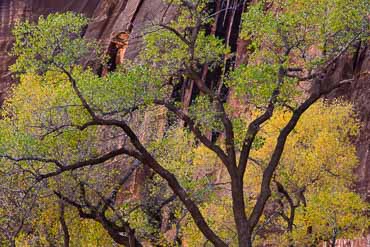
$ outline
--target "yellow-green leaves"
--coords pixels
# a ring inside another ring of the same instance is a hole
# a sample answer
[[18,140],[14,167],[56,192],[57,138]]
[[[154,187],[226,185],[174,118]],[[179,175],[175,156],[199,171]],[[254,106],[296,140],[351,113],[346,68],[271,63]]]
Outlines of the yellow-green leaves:
[[206,32],[205,31],[201,31],[198,36],[195,49],[195,53],[196,55],[195,59],[201,64],[206,64],[212,69],[217,65],[221,64],[224,58],[224,56],[228,55],[230,52],[229,47],[225,47],[222,40],[218,38],[213,35],[206,34]]
[[[289,206],[276,189],[276,184],[272,182],[271,187],[273,194],[264,216],[261,220],[261,237],[257,231],[256,242],[287,246],[293,241],[298,246],[303,243],[315,243],[315,241],[329,239],[334,229],[338,229],[338,237],[355,237],[361,235],[363,229],[367,228],[365,212],[368,205],[356,194],[350,190],[355,180],[353,170],[358,163],[355,147],[351,141],[352,137],[358,134],[359,124],[356,119],[351,105],[340,101],[333,101],[329,102],[319,101],[303,114],[295,129],[288,138],[282,158],[273,180],[281,183],[297,207],[292,232],[285,230],[287,223],[280,215],[279,210],[290,216],[290,210]],[[262,126],[259,134],[255,139],[245,175],[244,184],[247,216],[251,211],[251,206],[258,196],[263,172],[271,157],[278,136],[282,128],[290,118],[291,112],[278,107],[271,120]],[[202,205],[202,209],[209,218],[209,222],[219,234],[229,241],[230,246],[237,246],[237,242],[232,233],[235,229],[233,223],[229,220],[232,216],[229,211],[225,210],[229,201],[228,186],[229,176],[223,174],[222,169],[218,167],[220,160],[204,146],[200,146],[194,149],[193,161],[199,171],[204,167],[217,167],[217,180],[223,184],[219,191],[215,189],[213,196]],[[240,116],[233,121],[235,138],[239,145],[245,135],[245,128],[253,117],[260,114],[256,112],[250,116]],[[204,243],[199,231],[195,231],[193,223],[189,220],[184,228],[184,235],[187,241],[198,244]],[[269,226],[273,229],[280,228],[283,233],[263,235],[263,231],[269,231]],[[276,201],[279,197],[286,204],[280,209]],[[312,234],[307,234],[308,227],[312,228]],[[270,218],[271,214],[276,216]]]
[[273,91],[276,87],[278,69],[276,65],[272,65],[265,63],[261,64],[258,64],[254,66],[243,65],[237,68],[230,73],[230,80],[226,81],[226,85],[234,89],[237,97],[241,98],[246,96],[250,102],[256,105],[265,105],[270,98]]
[[147,67],[140,65],[134,65],[127,62],[120,67],[117,71],[110,73],[103,77],[100,77],[90,70],[83,71],[81,68],[76,68],[73,73],[73,76],[77,82],[79,88],[88,102],[95,110],[101,114],[112,112],[121,113],[125,114],[135,108],[137,108],[151,103],[154,98],[161,96],[166,92],[166,87],[161,87],[160,83],[155,76],[151,76],[152,72]]
[[[331,105],[323,102],[319,102],[312,106],[302,117],[293,133],[289,136],[278,171],[279,181],[299,188],[312,183],[322,186],[335,184],[348,185],[353,181],[351,176],[353,168],[357,165],[357,159],[354,145],[351,143],[350,138],[356,135],[359,127],[357,120],[352,117],[353,113],[351,105],[339,102]],[[265,143],[262,148],[253,151],[252,156],[260,160],[267,162],[282,126],[289,120],[290,112],[279,111],[275,113],[273,119],[267,124],[263,128],[261,137],[265,138]]]
[[[366,216],[366,212],[370,207],[363,201],[359,195],[348,190],[339,190],[335,188],[331,190],[321,190],[310,195],[308,199],[308,206],[305,208],[300,208],[297,215],[296,228],[292,235],[295,242],[298,244],[306,243],[311,244],[317,243],[318,239],[324,241],[328,241],[335,237],[336,239],[345,238],[354,238],[359,237],[366,231],[369,226],[368,220]],[[308,227],[312,227],[312,234],[307,234]]]
[[70,12],[62,14],[50,14],[45,18],[41,16],[36,25],[27,21],[23,23],[18,23],[13,31],[15,38],[15,42],[12,54],[18,57],[16,62],[11,68],[13,72],[24,72],[43,73],[50,69],[55,70],[59,70],[64,69],[69,70],[74,65],[81,62],[83,58],[96,60],[100,55],[97,44],[93,42],[82,39],[83,29],[89,21],[81,15]]
[[[366,218],[363,214],[366,205],[361,198],[350,190],[355,180],[352,172],[358,163],[355,147],[351,141],[352,137],[358,134],[359,124],[354,117],[352,106],[347,103],[336,101],[330,103],[319,101],[303,114],[295,129],[287,139],[285,149],[274,179],[282,184],[292,198],[297,208],[295,226],[291,234],[278,237],[274,235],[270,240],[275,244],[277,238],[283,241],[280,237],[286,240],[292,238],[300,244],[309,241],[327,240],[335,227],[339,229],[338,236],[347,237],[361,234],[361,230],[367,227],[363,224]],[[254,167],[264,167],[269,160],[278,135],[282,127],[289,120],[291,113],[286,111],[276,111],[271,121],[262,128],[260,137],[264,138],[264,143],[261,148],[252,150],[251,155],[250,168],[247,172],[249,177],[253,176],[262,177],[261,170],[257,169],[251,175],[248,171],[253,171]],[[248,179],[247,187],[253,187],[253,180]],[[290,209],[287,204],[284,213],[290,215]],[[307,234],[308,227],[312,227],[313,233]],[[272,184],[272,188],[276,187]]]
[[86,143],[91,142],[96,133],[96,127],[85,131],[78,130],[77,127],[91,119],[81,105],[79,100],[73,91],[71,84],[67,82],[66,77],[58,72],[49,72],[42,76],[31,74],[26,74],[22,76],[19,84],[14,87],[12,95],[5,103],[3,107],[3,113],[4,119],[0,121],[1,129],[1,135],[0,146],[4,154],[13,155],[14,157],[31,156],[41,156],[69,161],[74,160],[82,154],[88,155],[94,152],[94,148]]
[[[266,50],[270,51],[283,60],[288,52],[294,60],[289,60],[289,63],[301,66],[305,68],[329,59],[356,38],[365,37],[368,35],[368,22],[367,17],[369,13],[369,6],[368,1],[364,0],[307,0],[303,1],[297,0],[283,0],[281,1],[276,1],[267,8],[266,4],[262,2],[250,6],[248,10],[243,17],[242,30],[241,34],[243,38],[251,41],[251,46],[255,53],[262,53]],[[259,55],[258,58],[263,58],[263,55]]]
[[217,37],[213,34],[210,34],[206,27],[209,25],[212,18],[208,18],[207,5],[207,1],[187,1],[186,5],[183,1],[170,2],[178,7],[178,11],[176,19],[168,23],[160,23],[147,31],[145,38],[145,49],[141,55],[142,59],[156,68],[158,73],[164,78],[171,76],[177,77],[183,74],[188,77],[189,70],[198,70],[205,64],[211,71],[217,66],[222,66],[225,56],[230,53],[230,49],[224,44],[223,40]]
[[220,120],[220,114],[217,109],[215,105],[216,103],[211,102],[208,96],[198,96],[194,101],[189,110],[189,114],[192,118],[196,124],[204,133],[212,131],[212,130],[221,132],[223,127]]

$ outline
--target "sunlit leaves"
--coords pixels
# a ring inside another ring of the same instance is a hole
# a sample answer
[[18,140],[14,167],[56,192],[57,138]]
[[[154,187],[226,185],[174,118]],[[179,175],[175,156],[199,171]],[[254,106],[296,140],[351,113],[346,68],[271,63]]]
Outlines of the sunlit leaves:
[[189,111],[189,115],[191,116],[199,128],[201,129],[205,132],[215,130],[222,131],[222,125],[220,121],[220,113],[218,113],[216,106],[215,108],[215,103],[212,103],[209,98],[210,97],[204,96],[198,96],[190,107]]
[[226,46],[222,40],[214,35],[207,32],[204,27],[210,24],[212,18],[208,18],[207,7],[207,1],[171,1],[171,4],[178,6],[178,11],[176,19],[168,23],[159,23],[159,25],[147,30],[145,37],[145,49],[141,55],[142,60],[156,67],[157,73],[161,73],[162,77],[171,76],[177,77],[182,74],[189,74],[189,68],[199,70],[203,65],[207,65],[212,70],[217,66],[221,66],[225,56],[230,53],[230,49]]
[[194,150],[196,146],[194,138],[191,134],[185,131],[180,128],[175,128],[168,131],[166,135],[163,139],[152,144],[151,148],[156,155],[157,159],[169,170],[178,176],[180,181],[184,187],[190,190],[194,190],[198,183],[200,182],[195,180],[196,174],[196,169],[195,164],[193,160],[195,156]]
[[196,43],[195,52],[196,56],[195,58],[198,63],[207,65],[212,69],[217,65],[221,64],[224,58],[224,56],[228,55],[230,53],[229,48],[225,48],[225,45],[224,45],[222,40],[218,38],[213,35],[206,35],[205,31],[203,31],[198,34],[198,37]]
[[[323,185],[341,181],[345,184],[350,184],[352,180],[351,176],[352,170],[356,165],[357,161],[355,149],[350,140],[351,136],[355,136],[358,130],[358,122],[352,117],[353,113],[350,105],[343,103],[338,103],[331,106],[321,102],[312,106],[302,117],[295,130],[288,139],[278,172],[281,176],[280,181],[289,184],[293,185],[297,188],[313,183]],[[270,123],[264,126],[262,135],[265,139],[265,143],[263,147],[253,152],[252,156],[258,159],[267,161],[281,127],[289,118],[290,112],[277,112]]]
[[275,1],[267,10],[266,5],[262,2],[250,6],[248,11],[244,15],[242,36],[246,39],[252,39],[251,46],[256,53],[260,53],[264,50],[269,50],[273,52],[282,59],[288,52],[292,54],[294,59],[288,62],[296,65],[307,66],[311,63],[328,59],[354,39],[359,37],[368,35],[368,21],[366,20],[369,12],[368,4],[366,0],[357,0],[353,1],[343,0],[309,0],[305,1],[289,0]]
[[28,74],[22,77],[19,85],[14,89],[13,96],[5,103],[3,113],[5,117],[0,124],[4,126],[2,129],[2,139],[0,144],[3,148],[5,153],[12,154],[18,157],[24,155],[45,155],[49,157],[58,157],[64,159],[63,157],[72,157],[74,152],[78,157],[84,153],[90,153],[94,150],[88,148],[82,153],[82,143],[92,140],[92,133],[95,133],[94,128],[84,132],[79,131],[76,127],[90,119],[81,106],[77,97],[73,92],[71,85],[67,83],[64,76],[53,72],[49,72],[44,77]]
[[[338,217],[337,225],[342,225],[341,236],[352,236],[355,231],[358,236],[362,232],[354,229],[362,229],[361,224],[365,219],[362,214],[366,206],[359,196],[348,190],[354,183],[353,170],[357,164],[356,150],[351,141],[352,136],[358,135],[359,123],[354,117],[353,109],[350,104],[336,101],[330,103],[321,101],[312,106],[302,117],[294,131],[288,138],[282,158],[274,179],[280,182],[297,203],[300,201],[297,213],[297,225],[293,230],[293,238],[300,238],[296,243],[303,243],[303,241],[315,241],[329,237],[334,225],[330,230],[326,227],[333,218]],[[251,155],[254,159],[249,162],[253,166],[258,167],[265,166],[268,161],[279,133],[284,123],[288,121],[291,112],[278,111],[269,123],[263,127],[261,135],[264,139],[264,145],[259,149],[253,150]],[[343,201],[348,204],[338,205],[339,197],[353,197],[353,201]],[[314,230],[313,235],[307,235],[307,229],[311,225]],[[301,192],[305,195],[308,208],[303,205]],[[257,169],[253,172],[254,176],[262,176],[261,171]],[[354,226],[349,226],[349,222],[353,222]],[[348,229],[342,226],[348,224]],[[253,186],[252,182],[246,186]],[[320,228],[325,225],[325,230]]]
[[[336,239],[345,238],[352,238],[357,237],[364,233],[369,225],[369,223],[365,215],[368,207],[358,194],[350,191],[336,189],[330,190],[321,190],[311,194],[308,199],[310,204],[305,208],[300,208],[297,217],[296,226],[296,230],[293,234],[293,238],[296,243],[317,243],[318,239],[326,241],[330,241],[335,237]],[[311,235],[306,232],[308,227],[312,227],[312,233]]]
[[[364,212],[367,206],[358,195],[349,190],[355,180],[353,170],[357,164],[356,150],[351,141],[352,137],[358,134],[359,124],[356,119],[351,105],[340,101],[325,102],[321,101],[311,107],[302,117],[295,129],[288,138],[285,149],[274,179],[281,183],[299,206],[296,212],[295,226],[292,233],[280,234],[269,234],[261,239],[257,236],[255,241],[269,242],[274,244],[283,243],[288,245],[290,241],[294,241],[298,244],[308,241],[313,244],[318,239],[327,240],[335,226],[341,229],[337,237],[351,237],[360,236],[362,229],[366,228]],[[280,107],[269,122],[263,126],[260,133],[255,139],[245,176],[245,197],[248,205],[252,205],[258,196],[263,172],[271,156],[278,135],[292,114]],[[226,234],[224,238],[229,240],[231,246],[237,245],[237,241],[231,233],[235,230],[232,222],[226,223],[230,213],[224,211],[225,202],[223,197],[227,191],[227,182],[220,191],[216,189],[214,194],[216,198],[212,204],[205,203],[202,207],[211,215],[210,224],[215,226],[216,231],[221,235]],[[194,161],[198,167],[207,166],[220,163],[219,159],[204,147],[200,145],[196,150]],[[251,116],[241,116],[233,121],[236,141],[241,142],[245,132],[242,127],[247,125],[252,116],[259,115],[259,111]],[[202,245],[205,241],[190,221],[184,227],[184,235],[187,240]],[[288,224],[278,215],[269,223],[269,216],[265,215],[260,222],[268,221],[265,226],[271,224],[282,229]],[[229,177],[220,171],[217,181],[225,182],[229,181]],[[271,203],[278,197],[278,193],[273,182],[271,186],[273,192]],[[302,190],[307,204],[307,209],[304,205],[300,194]],[[307,229],[310,225],[314,228],[311,235],[307,234]],[[344,197],[349,199],[344,200],[343,208],[339,203]],[[283,208],[289,216],[289,207]],[[251,209],[247,206],[246,211],[249,215]],[[273,210],[279,210],[276,205]],[[337,221],[333,224],[335,217]],[[227,223],[229,227],[224,227]]]
[[51,69],[59,69],[63,68],[68,70],[72,66],[82,61],[82,59],[95,59],[100,56],[98,46],[94,42],[90,42],[82,38],[83,29],[89,21],[83,16],[69,12],[62,14],[53,14],[49,15],[45,18],[41,16],[36,25],[27,21],[23,23],[18,23],[13,32],[16,39],[12,54],[18,57],[16,63],[11,67],[13,72],[28,72],[43,73]]
[[275,65],[263,64],[254,66],[245,66],[243,65],[235,69],[230,75],[230,79],[231,80],[227,81],[227,85],[235,90],[236,95],[240,97],[246,96],[250,102],[256,105],[265,105],[270,98],[273,91],[276,87],[278,69]]
[[166,92],[167,88],[162,86],[155,76],[151,76],[151,72],[147,67],[139,65],[133,65],[127,62],[116,71],[111,73],[104,77],[97,76],[93,71],[89,70],[82,71],[81,69],[75,69],[73,75],[77,82],[80,89],[89,103],[95,110],[101,114],[104,114],[114,112],[118,114],[122,113],[124,114],[134,110],[134,109],[145,106],[151,103],[154,98],[162,96]]
[[[41,199],[42,204],[40,204],[33,216],[33,220],[30,222],[33,232],[33,234],[21,233],[17,239],[17,245],[28,247],[29,246],[48,246],[51,244],[58,246],[63,246],[63,234],[60,224],[60,203],[52,196]],[[79,218],[78,212],[71,207],[66,206],[64,214],[65,220],[68,226],[70,237],[70,242],[75,246],[112,246],[114,242],[102,226],[92,220]]]

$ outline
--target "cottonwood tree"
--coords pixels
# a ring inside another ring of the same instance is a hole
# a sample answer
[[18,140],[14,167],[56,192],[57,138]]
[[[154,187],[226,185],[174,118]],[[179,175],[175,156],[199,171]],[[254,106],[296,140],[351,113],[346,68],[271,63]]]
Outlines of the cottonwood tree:
[[[354,180],[353,170],[357,164],[355,148],[349,139],[357,133],[359,125],[355,118],[351,105],[340,101],[328,102],[319,101],[308,109],[288,139],[279,165],[273,177],[271,189],[272,193],[259,223],[256,227],[253,238],[256,245],[270,244],[274,246],[308,246],[317,245],[332,238],[332,233],[337,238],[351,238],[361,236],[367,228],[366,205],[357,194],[351,191]],[[273,151],[275,141],[281,127],[285,125],[292,113],[288,111],[277,110],[269,122],[262,127],[258,137],[260,141],[250,153],[250,165],[247,169],[244,183],[246,200],[253,203],[258,196],[259,187],[269,154]],[[230,198],[227,192],[228,187],[222,186],[216,193],[218,199],[214,198],[201,205],[201,210],[212,218],[212,226],[218,234],[228,241],[231,246],[236,246],[235,226],[231,220],[232,212],[226,210],[231,204]],[[215,155],[202,148],[197,148],[196,154],[201,154],[201,158],[194,157],[194,162],[198,166],[221,167]],[[202,245],[205,241],[199,231],[195,230],[194,224],[189,223],[184,227],[183,234],[185,239],[195,245]],[[224,184],[230,180],[225,175],[219,184]],[[242,136],[243,129],[238,129],[236,136]],[[246,115],[245,122],[254,117]]]
[[[365,215],[366,205],[351,189],[355,180],[353,172],[358,163],[355,148],[350,139],[358,134],[359,124],[355,119],[351,105],[340,101],[317,102],[305,113],[288,140],[279,166],[273,178],[273,196],[271,202],[277,204],[276,224],[270,217],[276,212],[272,211],[266,219],[270,221],[267,225],[273,229],[277,229],[282,226],[284,230],[277,236],[273,234],[271,240],[277,240],[281,242],[288,241],[287,245],[292,246],[302,244],[317,244],[321,241],[328,240],[327,234],[334,229],[325,231],[318,229],[322,225],[330,226],[329,218],[341,218],[340,228],[344,229],[350,225],[352,230],[340,232],[341,236],[345,238],[353,237],[353,232],[361,235],[367,224]],[[278,113],[263,128],[266,145],[250,154],[254,157],[257,166],[264,166],[266,153],[271,152],[271,146],[266,143],[274,142],[270,138],[276,137],[280,126],[286,121],[290,112]],[[307,211],[317,212],[316,216],[329,221],[321,224]],[[352,198],[352,203],[343,199],[341,207],[337,203],[339,197],[345,197]],[[326,202],[320,206],[316,201],[318,197],[326,198]],[[338,205],[344,216],[339,216],[335,209]],[[325,204],[332,208],[323,213],[321,207],[326,208]],[[282,225],[279,219],[286,222]],[[288,233],[284,236],[283,232]]]
[[[38,182],[49,181],[88,167],[101,165],[121,156],[128,160],[134,159],[165,181],[189,214],[197,227],[208,241],[216,246],[228,246],[227,242],[211,228],[206,216],[200,209],[194,191],[197,187],[187,187],[176,174],[176,170],[163,163],[154,148],[137,134],[139,130],[130,124],[129,117],[136,112],[140,113],[163,107],[169,112],[171,119],[192,133],[197,143],[214,153],[225,168],[230,179],[230,208],[235,226],[239,246],[252,246],[252,240],[272,193],[273,179],[280,162],[288,138],[307,109],[322,97],[345,84],[351,83],[354,78],[331,83],[324,76],[352,46],[366,37],[368,31],[366,1],[329,0],[279,1],[268,4],[258,3],[247,7],[241,26],[240,37],[250,41],[248,63],[236,68],[232,67],[233,55],[223,40],[208,32],[213,17],[207,8],[208,1],[191,1],[181,0],[172,2],[178,6],[178,18],[170,23],[157,23],[161,30],[148,32],[140,62],[127,63],[121,71],[112,72],[100,79],[90,68],[81,66],[83,60],[99,59],[95,43],[81,39],[82,28],[88,23],[83,17],[69,13],[65,14],[55,14],[39,20],[38,24],[21,23],[14,30],[16,41],[13,54],[18,57],[12,71],[23,75],[23,84],[27,85],[28,78],[36,75],[39,86],[48,97],[38,97],[45,105],[37,104],[21,115],[13,105],[26,105],[28,95],[8,101],[2,123],[0,152],[3,160],[20,166]],[[256,145],[265,145],[258,136],[263,125],[269,122],[277,109],[288,109],[291,114],[279,133],[263,168],[255,200],[247,200],[245,182],[247,168],[251,166],[250,155]],[[172,91],[179,86],[183,78],[191,79],[200,93],[187,110],[170,97]],[[236,139],[236,127],[244,122],[234,113],[233,106],[226,98],[230,88],[235,96],[245,103],[245,109],[259,109],[259,114],[242,127],[245,135]],[[128,141],[102,148],[107,143],[102,136],[102,132],[122,136]],[[303,82],[315,89],[309,94],[305,94],[296,89]],[[136,246],[138,241],[130,241],[125,245]],[[204,70],[217,76],[205,76]],[[220,137],[217,143],[212,139],[216,136]]]

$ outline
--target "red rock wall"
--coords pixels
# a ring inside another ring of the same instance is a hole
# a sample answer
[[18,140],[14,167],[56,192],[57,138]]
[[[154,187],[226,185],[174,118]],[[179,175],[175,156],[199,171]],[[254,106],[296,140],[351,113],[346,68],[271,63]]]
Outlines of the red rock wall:
[[[336,241],[336,247],[370,247],[370,235],[366,235],[368,236],[361,239],[350,240],[348,239],[340,239]],[[330,245],[326,243],[327,244],[323,244],[322,247],[330,247]]]
[[361,126],[360,134],[355,141],[357,147],[357,151],[359,159],[359,166],[356,171],[358,181],[357,190],[370,202],[370,49],[369,44],[362,44],[361,46],[353,56],[349,56],[340,60],[330,77],[331,81],[336,82],[344,79],[355,78],[354,82],[349,86],[333,93],[329,98],[341,97],[353,103],[362,125]]
[[8,71],[8,66],[14,62],[14,58],[10,57],[8,54],[11,49],[13,38],[11,34],[11,30],[16,22],[27,19],[31,20],[35,20],[41,15],[46,15],[53,12],[58,12],[73,11],[83,13],[87,16],[91,17],[100,0],[81,0],[77,1],[73,0],[0,0],[0,102],[2,102],[5,96],[5,94],[12,81],[10,74]]
[[140,41],[142,36],[143,28],[148,24],[159,20],[165,16],[164,20],[170,17],[172,12],[168,9],[166,4],[159,0],[61,0],[0,0],[0,104],[3,100],[6,92],[12,82],[11,76],[8,70],[8,66],[14,62],[14,58],[10,57],[8,54],[11,49],[13,38],[11,34],[11,30],[17,21],[28,19],[35,20],[41,15],[45,15],[55,12],[59,12],[72,11],[82,13],[91,18],[91,20],[85,35],[88,38],[98,39],[106,49],[114,36],[121,32],[127,32],[131,33],[128,48],[125,56],[129,58],[134,58],[138,53],[140,49]]

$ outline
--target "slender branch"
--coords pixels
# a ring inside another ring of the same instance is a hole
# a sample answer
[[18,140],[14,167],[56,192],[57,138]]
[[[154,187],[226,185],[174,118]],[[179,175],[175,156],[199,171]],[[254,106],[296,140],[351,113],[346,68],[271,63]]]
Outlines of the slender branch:
[[326,68],[327,68],[333,64],[333,63],[337,61],[338,58],[342,56],[353,43],[354,42],[361,36],[362,32],[361,32],[357,34],[349,41],[348,41],[336,55],[326,63],[325,62]]
[[264,113],[257,118],[249,124],[246,136],[243,142],[242,149],[240,155],[239,164],[238,168],[240,173],[243,174],[245,173],[247,163],[250,151],[255,137],[260,129],[260,126],[272,117],[273,112],[275,108],[275,104],[278,97],[280,93],[280,88],[283,83],[284,70],[281,66],[279,69],[277,86],[272,93],[269,103]]
[[236,156],[235,149],[234,134],[234,130],[233,125],[231,121],[226,112],[222,102],[218,99],[217,100],[217,104],[219,111],[221,115],[221,119],[225,130],[225,143],[227,154],[229,161],[230,164],[232,168],[236,168]]
[[120,148],[95,158],[83,161],[77,162],[73,164],[60,167],[59,169],[53,172],[42,174],[37,176],[37,180],[40,181],[44,179],[56,176],[64,172],[74,170],[88,166],[98,165],[119,155],[127,155],[132,157],[139,158],[140,156],[137,152],[129,150],[124,148]]
[[63,231],[63,243],[64,247],[69,247],[70,245],[70,236],[68,226],[65,220],[65,204],[63,200],[60,200],[59,203],[59,221],[61,225],[61,227]]
[[[285,197],[288,202],[290,208],[290,212],[289,217],[284,214],[282,214],[283,218],[287,221],[288,226],[288,230],[290,233],[293,229],[294,220],[295,216],[295,211],[297,207],[297,205],[295,205],[293,200],[291,196],[290,196],[288,192],[281,183],[276,180],[273,181],[275,182],[278,192],[280,193]],[[285,216],[287,217],[284,217]]]
[[11,155],[0,155],[0,158],[4,158],[9,160],[17,162],[26,161],[33,161],[45,163],[52,163],[59,167],[60,168],[62,169],[66,166],[63,164],[59,161],[55,159],[50,159],[38,157],[28,156],[30,157],[18,157],[20,158],[9,156]]
[[155,100],[154,103],[160,105],[165,106],[167,109],[175,114],[182,120],[186,123],[188,128],[189,128],[199,141],[211,150],[216,153],[216,154],[221,160],[225,165],[226,167],[230,167],[228,157],[221,148],[217,145],[211,142],[206,136],[202,134],[200,130],[192,119],[182,111],[172,104],[168,102],[160,100]]
[[190,41],[186,39],[184,35],[183,35],[178,31],[174,28],[165,24],[161,23],[160,22],[159,26],[173,33],[183,42],[187,45],[189,46],[191,45]]
[[79,89],[76,82],[75,78],[73,78],[72,74],[68,71],[62,66],[60,66],[54,63],[58,68],[62,70],[63,73],[67,75],[68,78],[72,85],[72,87],[74,91],[80,100],[83,106],[87,111],[92,118],[94,119],[98,118],[97,117],[95,113],[84,97],[82,93]]

